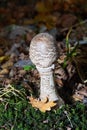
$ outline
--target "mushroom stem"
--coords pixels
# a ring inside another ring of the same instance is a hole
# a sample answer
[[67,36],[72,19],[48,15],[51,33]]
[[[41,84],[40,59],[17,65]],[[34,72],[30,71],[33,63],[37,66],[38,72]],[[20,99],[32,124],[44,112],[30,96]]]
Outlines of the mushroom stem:
[[42,100],[46,98],[48,98],[50,102],[51,101],[57,101],[58,99],[58,97],[54,82],[53,73],[54,65],[51,66],[46,68],[41,68],[37,67],[38,70],[40,74],[41,80],[41,82],[40,85],[41,83],[40,88],[40,99]]

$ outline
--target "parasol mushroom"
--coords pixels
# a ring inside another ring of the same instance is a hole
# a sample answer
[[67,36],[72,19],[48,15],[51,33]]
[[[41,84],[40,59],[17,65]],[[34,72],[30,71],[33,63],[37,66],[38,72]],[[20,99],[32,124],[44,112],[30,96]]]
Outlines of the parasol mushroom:
[[35,64],[37,69],[39,72],[41,78],[40,89],[40,99],[43,100],[47,98],[48,98],[49,101],[56,101],[61,102],[62,105],[63,103],[63,101],[58,94],[56,89],[55,87],[53,75],[54,63],[57,58],[57,52],[54,38],[53,37],[53,36],[47,33],[39,33],[41,34],[37,34],[32,40],[30,46],[30,58],[34,64]]

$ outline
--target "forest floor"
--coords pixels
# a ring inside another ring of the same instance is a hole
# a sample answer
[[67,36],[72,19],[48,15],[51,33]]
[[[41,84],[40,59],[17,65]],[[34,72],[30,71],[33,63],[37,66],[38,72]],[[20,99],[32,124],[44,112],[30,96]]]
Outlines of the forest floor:
[[[21,86],[26,92],[27,97],[33,94],[36,97],[38,97],[39,90],[40,84],[40,78],[39,74],[37,70],[31,61],[29,57],[29,50],[30,42],[35,35],[42,32],[47,32],[54,36],[56,40],[57,48],[58,48],[59,56],[56,62],[55,61],[54,77],[55,83],[58,90],[59,95],[61,96],[65,103],[66,104],[73,104],[77,101],[79,101],[86,105],[87,105],[87,23],[86,14],[87,12],[85,7],[81,6],[82,2],[78,8],[77,3],[73,3],[71,0],[71,3],[64,2],[62,3],[57,1],[53,3],[49,0],[46,1],[48,2],[38,1],[36,3],[32,1],[30,5],[29,2],[20,3],[15,1],[15,2],[11,1],[6,3],[1,2],[0,13],[0,84],[1,88],[0,97],[0,102],[3,102],[4,96],[3,98],[3,93],[5,96],[5,92],[10,90],[8,86],[17,86],[15,87]],[[6,91],[3,90],[6,88]],[[72,7],[71,9],[69,8]]]

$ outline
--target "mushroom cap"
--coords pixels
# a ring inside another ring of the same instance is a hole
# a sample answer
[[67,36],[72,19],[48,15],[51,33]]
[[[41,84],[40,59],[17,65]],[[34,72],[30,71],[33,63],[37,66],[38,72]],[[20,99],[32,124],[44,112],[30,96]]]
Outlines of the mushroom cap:
[[55,40],[52,35],[51,35],[47,33],[39,33],[41,34],[37,34],[32,40],[30,46],[30,58],[35,65],[39,67],[45,68],[50,66],[55,61],[57,57],[57,53],[56,48]]

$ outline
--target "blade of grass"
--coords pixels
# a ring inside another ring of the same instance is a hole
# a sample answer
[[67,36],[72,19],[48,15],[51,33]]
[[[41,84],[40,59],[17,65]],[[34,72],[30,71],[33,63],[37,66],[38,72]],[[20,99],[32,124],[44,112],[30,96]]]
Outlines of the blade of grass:
[[66,43],[67,53],[67,57],[69,55],[70,51],[70,47],[69,40],[69,36],[72,30],[72,29],[71,27],[66,36]]

